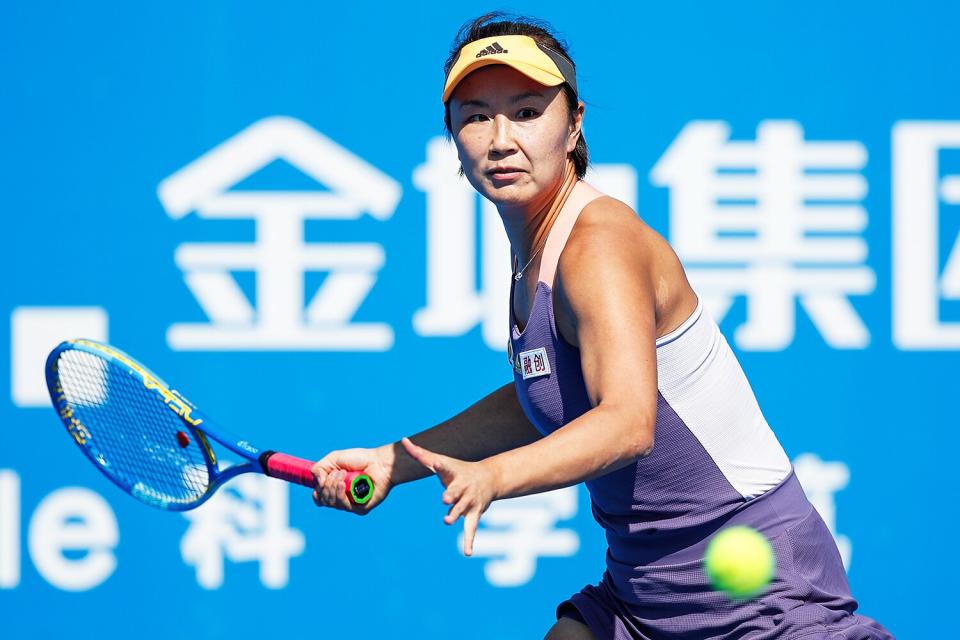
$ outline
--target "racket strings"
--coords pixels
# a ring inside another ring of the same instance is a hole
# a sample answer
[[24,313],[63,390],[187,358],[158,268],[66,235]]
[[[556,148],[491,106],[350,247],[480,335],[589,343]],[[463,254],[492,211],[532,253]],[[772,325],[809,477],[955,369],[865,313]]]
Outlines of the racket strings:
[[58,363],[59,380],[67,403],[90,437],[82,449],[112,479],[139,499],[162,507],[189,504],[197,501],[209,490],[210,481],[204,452],[192,433],[157,391],[146,387],[142,378],[122,365],[83,351],[69,350],[61,354]]

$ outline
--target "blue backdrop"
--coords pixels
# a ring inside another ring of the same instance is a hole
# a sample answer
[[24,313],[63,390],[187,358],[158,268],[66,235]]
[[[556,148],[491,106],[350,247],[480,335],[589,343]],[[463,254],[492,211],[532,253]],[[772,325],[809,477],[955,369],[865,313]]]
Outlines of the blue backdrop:
[[[451,3],[350,7],[348,3],[14,3],[0,8],[0,209],[4,226],[0,299],[0,391],[0,635],[77,635],[79,624],[96,614],[99,633],[161,638],[182,630],[217,638],[281,627],[292,637],[396,635],[398,628],[422,638],[532,638],[547,630],[556,603],[602,574],[604,544],[583,488],[496,506],[485,516],[476,558],[459,555],[456,529],[445,527],[436,479],[403,487],[365,520],[314,508],[307,491],[272,481],[240,483],[189,517],[150,510],[117,491],[76,451],[42,394],[42,357],[60,339],[82,335],[109,341],[144,361],[220,422],[263,446],[313,458],[339,447],[377,445],[432,425],[511,378],[505,354],[507,248],[491,212],[456,177],[456,163],[442,139],[441,66],[456,28],[472,15]],[[566,0],[509,7],[548,19],[568,38],[578,67],[595,182],[627,201],[674,244],[741,360],[767,417],[838,542],[860,607],[903,639],[942,636],[939,612],[953,605],[957,512],[949,470],[959,441],[956,414],[960,311],[960,100],[955,78],[958,8],[948,3],[844,2],[689,2],[583,6]]]

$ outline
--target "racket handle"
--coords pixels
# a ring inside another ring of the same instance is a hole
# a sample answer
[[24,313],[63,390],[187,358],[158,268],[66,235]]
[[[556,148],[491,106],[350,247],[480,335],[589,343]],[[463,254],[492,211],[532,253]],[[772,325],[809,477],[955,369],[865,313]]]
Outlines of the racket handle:
[[266,475],[293,483],[308,487],[315,487],[315,478],[310,470],[314,463],[310,461],[285,454],[271,451],[266,451],[261,454],[259,461]]
[[[260,456],[259,461],[266,475],[311,488],[315,487],[315,478],[311,471],[314,463],[310,461],[285,454],[271,451],[264,451]],[[356,504],[363,504],[369,501],[373,494],[374,485],[372,479],[366,474],[354,471],[346,474],[344,481],[344,488],[352,502]]]

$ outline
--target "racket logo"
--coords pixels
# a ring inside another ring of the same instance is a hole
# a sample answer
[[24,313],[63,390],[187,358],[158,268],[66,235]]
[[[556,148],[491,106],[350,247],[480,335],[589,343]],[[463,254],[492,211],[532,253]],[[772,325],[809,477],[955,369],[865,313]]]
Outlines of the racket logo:
[[187,401],[174,392],[167,389],[156,380],[140,371],[138,372],[142,375],[145,388],[156,391],[163,399],[165,404],[186,422],[193,426],[196,426],[202,423],[202,419],[192,417],[191,412],[192,408]]
[[260,451],[249,443],[245,440],[240,441],[236,442],[236,446],[252,454],[256,454]]
[[70,422],[67,427],[69,432],[78,444],[83,445],[91,438],[90,434],[86,427],[75,418],[70,418]]
[[171,391],[142,367],[123,353],[106,345],[82,339],[69,341],[76,344],[94,348],[125,364],[133,372],[140,376],[146,389],[156,391],[161,395],[165,404],[186,422],[192,426],[196,426],[202,423],[202,419],[191,417],[192,404],[175,391]]
[[54,390],[56,395],[55,399],[55,406],[60,417],[67,427],[69,433],[79,445],[84,445],[91,437],[89,430],[75,417],[73,408],[69,403],[59,381]]

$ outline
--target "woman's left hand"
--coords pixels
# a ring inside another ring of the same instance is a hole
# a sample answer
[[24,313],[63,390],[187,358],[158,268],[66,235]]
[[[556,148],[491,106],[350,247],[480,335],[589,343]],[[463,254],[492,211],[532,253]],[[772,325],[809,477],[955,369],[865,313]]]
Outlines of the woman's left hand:
[[436,474],[445,488],[442,498],[445,504],[451,505],[448,513],[444,518],[444,522],[449,525],[455,523],[460,516],[464,517],[464,545],[463,552],[467,557],[473,554],[473,543],[480,517],[497,496],[496,477],[489,467],[482,462],[468,462],[432,452],[417,445],[407,438],[403,438],[402,443],[411,456]]

